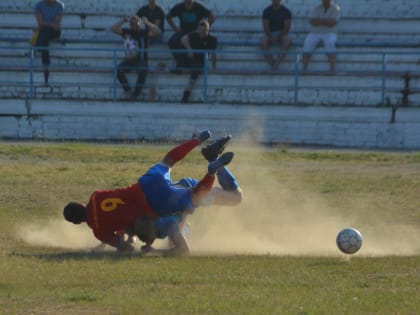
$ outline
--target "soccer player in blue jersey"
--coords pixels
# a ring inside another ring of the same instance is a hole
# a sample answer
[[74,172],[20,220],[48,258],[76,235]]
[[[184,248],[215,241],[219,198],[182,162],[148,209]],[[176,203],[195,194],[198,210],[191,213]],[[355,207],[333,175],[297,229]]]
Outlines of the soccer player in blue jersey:
[[[190,249],[183,228],[186,216],[194,211],[198,207],[209,205],[214,205],[233,206],[239,204],[242,199],[242,191],[234,176],[227,167],[222,167],[216,173],[217,178],[221,188],[215,186],[201,201],[192,211],[181,211],[169,216],[165,216],[154,219],[149,217],[142,220],[138,220],[134,228],[135,232],[142,241],[146,243],[142,248],[143,253],[147,253],[169,255],[189,255]],[[225,136],[212,144],[207,146],[202,149],[202,154],[209,162],[213,162],[223,150],[226,143],[230,140],[231,136]],[[158,250],[151,246],[155,238],[162,239],[168,237],[171,244],[171,248]],[[191,178],[184,178],[172,185],[180,187],[184,187],[192,189],[198,184],[198,180]]]
[[[133,243],[136,235],[147,244],[141,248],[145,252],[158,251],[150,247],[156,238],[164,238],[168,237],[173,245],[171,249],[163,252],[165,254],[189,254],[189,247],[184,235],[180,234],[184,223],[186,215],[192,213],[198,207],[208,205],[226,205],[231,206],[239,204],[242,198],[242,192],[233,174],[224,166],[219,166],[216,172],[216,176],[221,187],[214,187],[204,196],[196,193],[197,187],[201,185],[198,180],[188,177],[184,178],[177,182],[173,183],[170,178],[170,172],[165,171],[166,168],[159,164],[155,164],[145,175],[151,176],[149,183],[147,180],[141,181],[144,176],[139,179],[143,187],[153,187],[152,192],[146,193],[147,189],[144,188],[148,200],[154,210],[160,208],[164,210],[157,216],[147,216],[138,220],[130,227],[120,232],[121,236],[125,232],[128,236],[128,242]],[[211,144],[202,148],[202,154],[209,161],[210,165],[215,162],[223,151],[226,144],[231,138],[231,136],[225,136]],[[156,173],[165,174],[165,183],[155,178]],[[196,192],[192,195],[198,195],[193,203],[186,192]],[[106,244],[103,243],[93,249],[95,251],[102,250]],[[164,192],[171,189],[170,197],[166,198]],[[167,207],[172,207],[169,212]],[[173,192],[178,193],[175,196]]]

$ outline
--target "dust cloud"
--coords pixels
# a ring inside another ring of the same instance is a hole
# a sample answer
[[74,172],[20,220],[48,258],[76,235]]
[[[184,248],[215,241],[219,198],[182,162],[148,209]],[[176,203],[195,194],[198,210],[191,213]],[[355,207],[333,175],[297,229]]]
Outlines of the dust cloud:
[[[213,207],[199,208],[193,215],[188,218],[191,224],[191,231],[190,242],[194,254],[230,254],[318,256],[333,256],[342,255],[337,248],[335,241],[337,233],[343,228],[351,226],[359,229],[364,238],[362,248],[356,255],[371,256],[400,255],[414,255],[420,253],[420,231],[414,227],[405,225],[391,224],[379,217],[371,218],[369,222],[363,217],[358,217],[328,205],[328,203],[321,194],[317,194],[306,191],[301,191],[288,187],[273,175],[280,166],[272,165],[250,165],[234,159],[230,167],[237,178],[243,190],[243,199],[241,205],[234,207]],[[356,200],[350,205],[345,206],[350,209],[359,206]],[[299,181],[299,177],[293,180]]]
[[[260,255],[337,256],[342,255],[337,248],[335,242],[336,235],[342,228],[352,226],[360,230],[364,238],[362,249],[356,254],[364,256],[413,255],[420,253],[420,231],[413,226],[391,224],[380,217],[370,218],[357,217],[330,206],[322,195],[289,187],[287,183],[279,180],[275,173],[287,169],[288,165],[258,165],[236,158],[229,167],[235,175],[243,191],[243,200],[240,205],[233,207],[203,207],[196,210],[188,219],[191,224],[189,239],[193,255]],[[99,244],[86,224],[74,225],[60,217],[46,222],[29,224],[23,227],[19,233],[25,242],[36,245],[75,249],[90,249]],[[349,208],[362,206],[355,200],[353,205],[345,205]],[[258,155],[264,151],[256,147],[254,153]],[[168,243],[160,241],[157,246],[164,246]],[[295,181],[300,182],[296,175]]]
[[89,249],[99,244],[99,241],[95,239],[95,238],[91,231],[86,224],[75,225],[66,221],[62,218],[52,219],[46,222],[38,223],[32,223],[24,225],[18,232],[22,240],[32,245],[52,247],[71,249]]

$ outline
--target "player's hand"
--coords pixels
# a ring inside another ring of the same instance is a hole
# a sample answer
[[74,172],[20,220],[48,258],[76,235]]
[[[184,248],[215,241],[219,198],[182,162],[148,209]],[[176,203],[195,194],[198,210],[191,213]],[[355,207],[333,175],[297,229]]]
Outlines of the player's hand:
[[123,253],[129,253],[133,251],[134,249],[134,248],[131,244],[127,243],[129,242],[121,241],[118,246],[117,249],[118,252]]

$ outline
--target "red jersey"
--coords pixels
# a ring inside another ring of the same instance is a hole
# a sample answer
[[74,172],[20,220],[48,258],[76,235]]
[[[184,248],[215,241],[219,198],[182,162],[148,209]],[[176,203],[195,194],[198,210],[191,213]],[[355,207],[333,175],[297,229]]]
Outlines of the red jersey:
[[157,217],[156,213],[151,209],[146,200],[143,192],[139,183],[137,183],[127,187],[111,190],[105,190],[95,191],[91,196],[87,206],[87,224],[91,227],[96,238],[112,246],[117,246],[119,237],[115,234],[119,230],[123,230],[134,225],[136,219],[140,217],[147,216]]

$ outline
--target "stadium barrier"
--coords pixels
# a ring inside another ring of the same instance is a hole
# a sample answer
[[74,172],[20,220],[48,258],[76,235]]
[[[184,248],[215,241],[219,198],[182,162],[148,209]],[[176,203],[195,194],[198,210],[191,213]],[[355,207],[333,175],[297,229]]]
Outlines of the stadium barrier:
[[[331,75],[328,70],[328,63],[325,62],[325,71],[312,71],[302,72],[300,62],[302,51],[289,51],[285,53],[294,60],[293,70],[260,70],[236,69],[209,71],[209,61],[205,57],[205,64],[202,70],[203,74],[197,87],[202,89],[202,102],[212,102],[209,98],[209,90],[216,91],[222,89],[250,89],[270,91],[282,89],[292,93],[292,103],[297,104],[302,103],[301,98],[302,91],[310,89],[314,91],[326,91],[333,89],[357,92],[358,91],[374,92],[377,96],[374,102],[379,105],[389,105],[390,94],[394,103],[397,95],[399,95],[399,105],[405,105],[409,103],[409,95],[419,94],[420,90],[418,84],[420,73],[416,68],[412,71],[389,69],[388,59],[410,55],[418,56],[419,53],[400,51],[385,52],[377,51],[373,52],[337,51],[338,56],[352,55],[361,56],[367,55],[372,56],[379,60],[377,69],[370,71],[338,71]],[[94,81],[82,80],[83,76],[80,75],[71,80],[51,83],[65,87],[108,88],[112,90],[111,96],[101,95],[106,99],[118,100],[120,86],[117,79],[117,65],[122,59],[124,49],[106,48],[32,47],[27,55],[27,65],[12,65],[0,64],[0,72],[28,73],[26,82],[20,77],[17,81],[10,77],[0,77],[0,86],[18,86],[25,89],[26,93],[24,97],[30,100],[37,97],[34,92],[36,87],[42,85],[33,78],[35,74],[44,70],[43,66],[35,62],[34,55],[35,50],[49,49],[51,52],[72,54],[85,53],[89,51],[104,58],[110,64],[105,66],[92,65],[74,66],[53,65],[49,66],[49,71],[59,73],[86,74],[102,73],[109,74],[110,81],[99,81],[93,77]],[[184,89],[187,81],[180,83],[170,75],[169,79],[152,83],[156,88],[165,89]],[[262,58],[263,50],[234,50],[216,50],[217,55],[232,56],[237,57],[243,54],[258,54]],[[161,60],[168,57],[173,52],[185,53],[187,50],[148,49],[149,56],[158,60],[161,54]],[[149,73],[165,75],[171,70],[154,65],[149,67]],[[364,87],[356,78],[371,77],[370,83]],[[224,80],[223,78],[234,75],[245,78],[245,83],[240,80]],[[313,53],[313,55],[325,55],[324,51],[320,50]],[[10,47],[0,47],[0,50],[10,50]],[[218,76],[219,80],[209,80],[213,76]],[[151,87],[147,79],[144,87]],[[208,51],[196,51],[194,52],[208,53]],[[412,80],[418,83],[409,85]],[[279,76],[286,80],[278,80]],[[334,78],[344,78],[342,81]],[[335,85],[339,81],[343,83]]]

